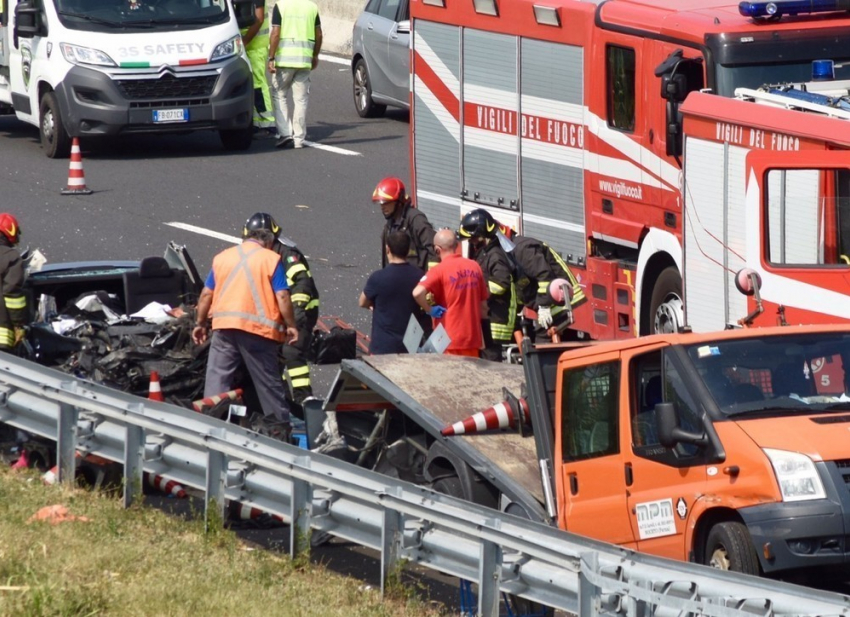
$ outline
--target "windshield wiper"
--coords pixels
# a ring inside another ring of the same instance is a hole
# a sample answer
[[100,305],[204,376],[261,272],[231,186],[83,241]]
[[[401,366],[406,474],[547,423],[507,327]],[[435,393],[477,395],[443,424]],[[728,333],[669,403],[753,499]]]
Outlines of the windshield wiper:
[[121,27],[125,25],[124,23],[105,19],[81,13],[65,11],[58,11],[58,15],[76,18],[98,24],[116,27]]
[[213,21],[214,15],[209,17],[198,17],[182,19],[175,18],[159,19],[151,19],[127,22],[131,24],[143,24],[149,27],[156,25],[190,25],[197,24],[199,25],[216,23]]
[[744,410],[733,412],[724,412],[724,415],[728,418],[763,417],[772,416],[805,415],[819,413],[821,410],[813,408],[803,408],[795,407],[791,408],[778,406],[770,406]]

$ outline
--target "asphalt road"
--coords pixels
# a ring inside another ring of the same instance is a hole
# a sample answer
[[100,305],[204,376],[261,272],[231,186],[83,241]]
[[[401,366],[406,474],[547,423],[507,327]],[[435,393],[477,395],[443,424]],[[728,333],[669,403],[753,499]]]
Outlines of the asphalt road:
[[50,262],[86,260],[129,260],[162,253],[169,239],[187,246],[201,273],[205,275],[215,254],[229,245],[226,241],[168,225],[174,222],[232,236],[238,235],[246,218],[257,210],[269,211],[306,254],[321,294],[322,314],[339,315],[366,333],[370,325],[369,313],[357,306],[357,299],[368,274],[380,264],[380,231],[384,220],[370,198],[377,181],[389,174],[408,180],[408,112],[390,109],[383,119],[365,120],[357,116],[351,98],[350,70],[346,64],[324,60],[313,75],[308,121],[308,140],[319,145],[298,150],[275,150],[273,140],[256,140],[249,152],[226,153],[213,132],[168,136],[132,136],[105,143],[82,143],[86,184],[96,192],[89,196],[60,196],[68,177],[68,161],[47,159],[40,148],[37,129],[10,117],[0,117],[0,208],[18,215],[23,231],[23,244],[42,249]]

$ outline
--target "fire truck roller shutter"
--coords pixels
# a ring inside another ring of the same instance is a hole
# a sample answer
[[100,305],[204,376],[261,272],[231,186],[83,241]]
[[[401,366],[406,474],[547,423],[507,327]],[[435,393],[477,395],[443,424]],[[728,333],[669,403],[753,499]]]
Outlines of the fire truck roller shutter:
[[460,28],[417,20],[413,40],[414,53],[413,62],[414,77],[413,86],[415,135],[414,140],[415,188],[414,202],[426,215],[435,228],[455,228],[460,218],[460,196],[461,190],[459,140],[460,135],[458,102],[460,97]]
[[583,47],[528,39],[521,39],[521,117],[520,121],[521,145],[521,199],[524,234],[544,241],[564,256],[571,254],[577,258],[586,256],[584,190],[584,169],[585,125],[583,97]]

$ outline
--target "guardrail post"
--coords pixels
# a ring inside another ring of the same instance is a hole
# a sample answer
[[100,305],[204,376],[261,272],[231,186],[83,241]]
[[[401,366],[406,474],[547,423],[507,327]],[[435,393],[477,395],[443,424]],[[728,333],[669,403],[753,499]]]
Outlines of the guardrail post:
[[75,477],[76,463],[76,450],[77,444],[75,431],[77,423],[78,413],[77,408],[69,404],[62,403],[59,407],[59,413],[57,431],[57,452],[58,482],[73,482]]
[[[312,485],[302,479],[292,478],[291,516],[290,535],[290,551],[293,558],[310,550],[310,513],[309,508],[312,501]],[[309,466],[309,460],[301,462]]]
[[220,521],[224,521],[225,511],[226,456],[221,452],[210,450],[207,453],[207,467],[204,502],[205,510],[205,529],[209,531],[210,524],[214,516]]
[[145,448],[145,440],[144,431],[141,427],[133,425],[126,425],[126,437],[124,447],[124,469],[123,504],[125,508],[130,507],[137,497],[141,494],[143,482],[143,463]]
[[389,577],[395,573],[398,560],[400,547],[402,542],[403,518],[402,514],[392,509],[386,508],[383,512],[382,539],[381,552],[381,568],[380,575],[382,596],[385,594]]
[[482,540],[480,550],[478,585],[478,616],[483,617],[499,617],[499,600],[501,577],[501,551],[498,545],[488,540]]
[[580,554],[579,586],[578,593],[579,615],[592,617],[600,614],[599,608],[601,601],[601,589],[594,584],[588,576],[588,573],[598,573],[598,554],[594,552],[585,552]]

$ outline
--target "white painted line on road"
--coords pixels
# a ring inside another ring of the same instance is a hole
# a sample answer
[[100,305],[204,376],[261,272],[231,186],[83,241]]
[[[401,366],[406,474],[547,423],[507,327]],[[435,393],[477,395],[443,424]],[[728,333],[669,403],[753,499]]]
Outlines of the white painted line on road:
[[345,65],[351,67],[351,59],[335,56],[323,54],[320,53],[319,58],[322,61],[339,64]]
[[303,144],[309,147],[327,151],[334,153],[350,156],[362,156],[362,153],[333,146],[326,145],[318,143],[305,140]]
[[194,233],[207,236],[228,242],[234,244],[240,244],[242,240],[240,238],[189,224],[178,222],[165,222],[166,225]]

